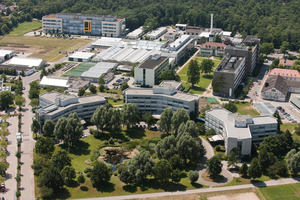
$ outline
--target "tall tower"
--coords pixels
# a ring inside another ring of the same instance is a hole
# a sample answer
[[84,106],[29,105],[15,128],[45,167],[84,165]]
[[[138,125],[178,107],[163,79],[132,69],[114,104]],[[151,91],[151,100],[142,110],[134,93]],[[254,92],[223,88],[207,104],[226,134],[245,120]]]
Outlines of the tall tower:
[[213,27],[213,14],[211,14],[211,24],[210,33],[212,33]]

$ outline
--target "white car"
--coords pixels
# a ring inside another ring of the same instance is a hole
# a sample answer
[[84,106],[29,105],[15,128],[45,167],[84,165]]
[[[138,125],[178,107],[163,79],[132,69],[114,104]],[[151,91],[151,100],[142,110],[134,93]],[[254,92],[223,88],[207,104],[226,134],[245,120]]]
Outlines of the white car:
[[82,138],[88,137],[84,134],[83,133]]

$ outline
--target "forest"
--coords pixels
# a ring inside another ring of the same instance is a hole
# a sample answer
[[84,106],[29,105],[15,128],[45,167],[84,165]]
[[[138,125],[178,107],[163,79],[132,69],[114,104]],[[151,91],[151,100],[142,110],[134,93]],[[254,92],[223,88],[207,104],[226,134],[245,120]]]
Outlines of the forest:
[[40,19],[46,14],[62,12],[91,14],[108,15],[115,15],[126,18],[127,27],[131,30],[143,25],[148,25],[152,30],[158,26],[171,25],[178,23],[186,23],[192,26],[210,27],[210,14],[214,14],[214,28],[221,28],[226,31],[239,32],[243,35],[249,34],[258,36],[262,42],[274,43],[274,48],[279,48],[282,42],[286,41],[290,43],[290,49],[299,51],[300,45],[300,31],[296,31],[300,29],[300,0],[213,0],[209,1],[205,0],[176,0],[172,1],[168,0],[104,0],[67,0],[63,1],[55,0],[19,0],[17,4],[20,10],[34,18]]

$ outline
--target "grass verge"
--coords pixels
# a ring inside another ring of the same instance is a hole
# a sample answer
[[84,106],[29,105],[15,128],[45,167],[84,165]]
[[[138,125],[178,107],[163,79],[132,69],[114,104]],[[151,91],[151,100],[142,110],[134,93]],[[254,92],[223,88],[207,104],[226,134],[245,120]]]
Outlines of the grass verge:
[[260,193],[264,196],[264,199],[269,200],[298,200],[300,195],[300,183],[295,183],[297,184],[291,184],[276,186],[265,187],[259,188]]
[[37,21],[34,21],[30,22],[24,22],[18,25],[18,27],[17,27],[7,35],[9,36],[13,36],[15,37],[24,35],[24,34],[29,32],[32,31],[36,30],[42,27],[42,23]]

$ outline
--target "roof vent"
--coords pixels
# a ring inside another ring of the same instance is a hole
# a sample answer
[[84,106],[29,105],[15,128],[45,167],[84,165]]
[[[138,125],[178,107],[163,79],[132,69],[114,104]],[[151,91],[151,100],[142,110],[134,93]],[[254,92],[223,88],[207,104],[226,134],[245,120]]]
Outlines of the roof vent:
[[161,55],[159,54],[155,54],[152,56],[152,60],[156,60],[160,59]]

